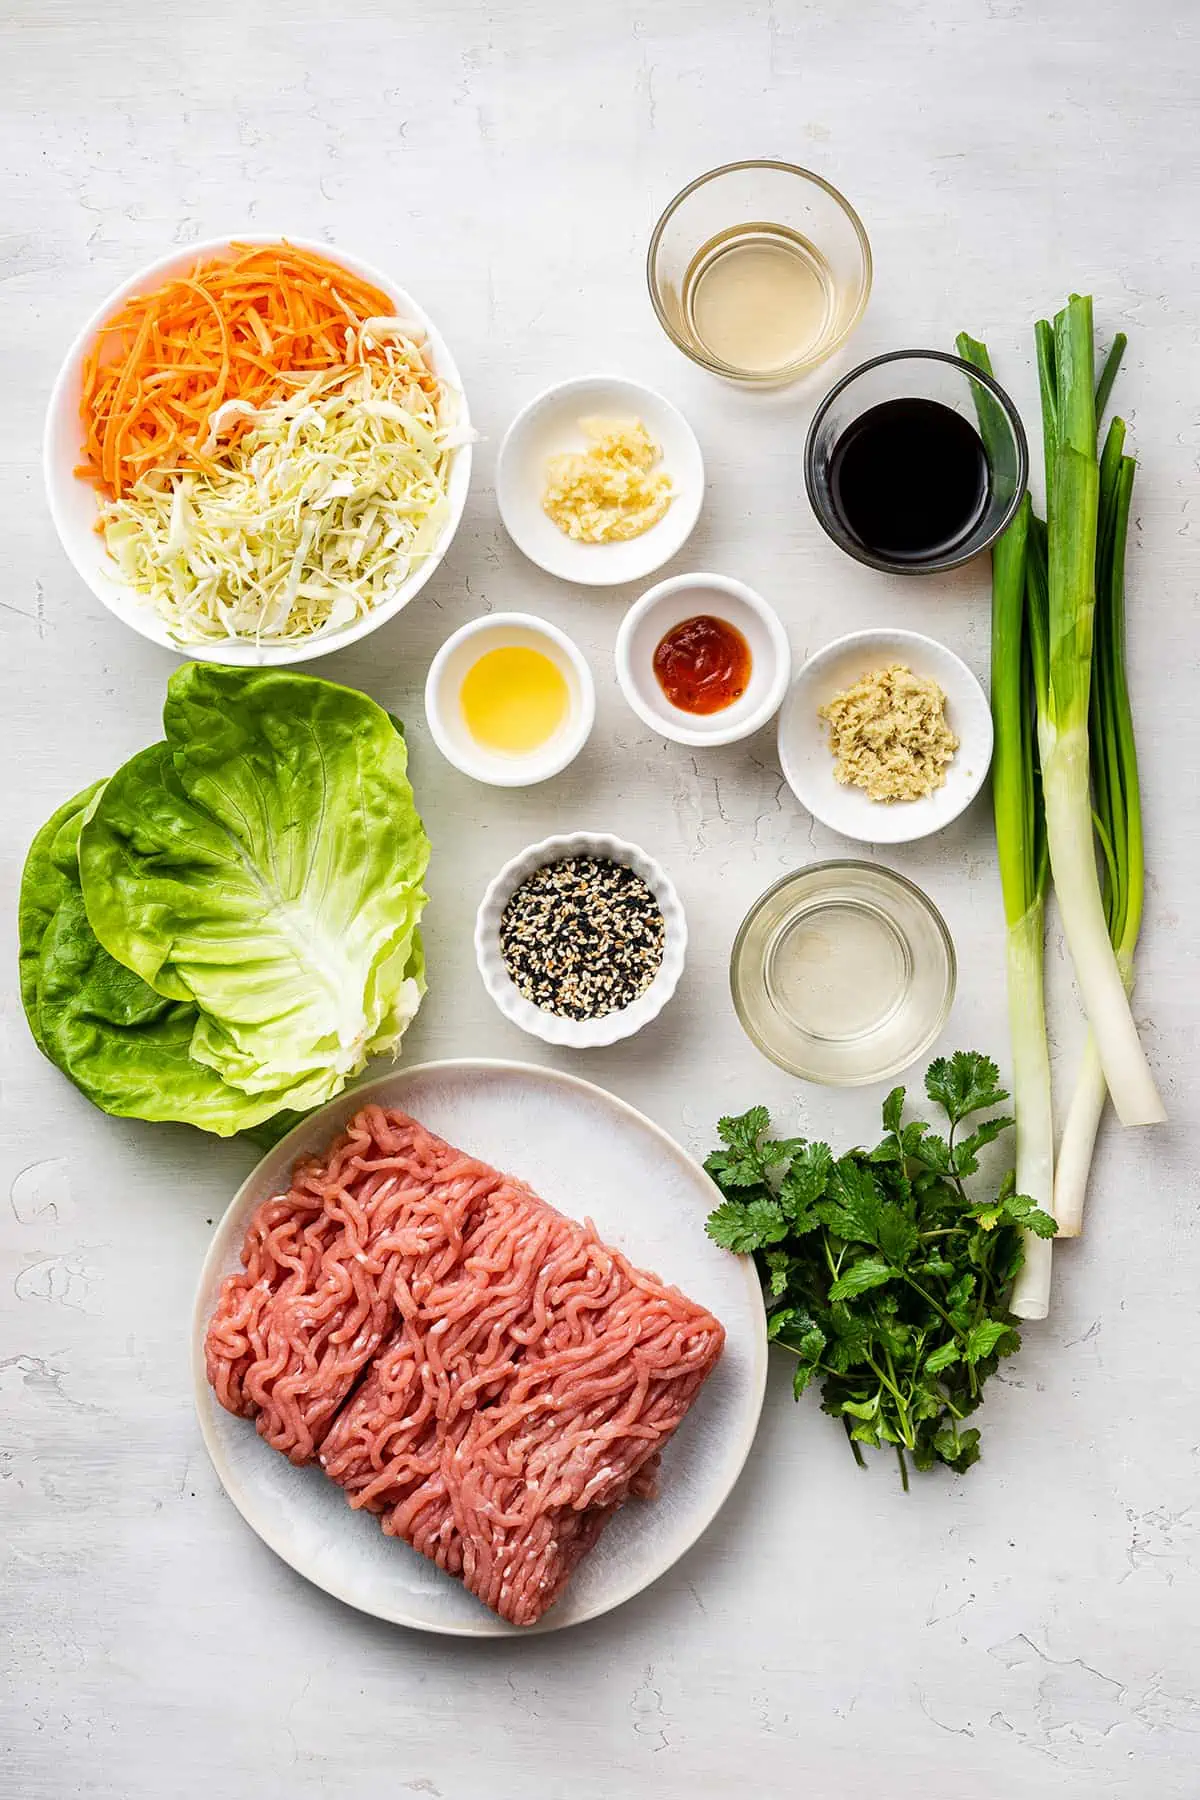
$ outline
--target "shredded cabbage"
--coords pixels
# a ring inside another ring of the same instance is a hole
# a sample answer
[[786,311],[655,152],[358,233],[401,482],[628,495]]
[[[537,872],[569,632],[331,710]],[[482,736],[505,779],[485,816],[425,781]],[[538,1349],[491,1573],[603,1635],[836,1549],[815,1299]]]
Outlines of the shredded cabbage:
[[[364,348],[375,353],[303,380],[297,391],[255,412],[243,437],[218,454],[210,469],[159,471],[142,479],[130,496],[107,507],[101,521],[105,542],[125,582],[152,605],[180,644],[223,641],[292,642],[339,630],[366,615],[392,593],[433,549],[449,513],[447,489],[453,451],[467,435],[455,425],[453,405],[401,321],[375,319],[363,331]],[[213,422],[212,439],[248,417],[246,406],[232,402]]]

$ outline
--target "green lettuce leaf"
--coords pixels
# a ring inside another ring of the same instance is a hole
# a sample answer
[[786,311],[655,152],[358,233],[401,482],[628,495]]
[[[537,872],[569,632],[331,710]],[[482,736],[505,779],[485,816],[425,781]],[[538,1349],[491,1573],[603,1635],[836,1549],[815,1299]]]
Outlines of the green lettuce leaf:
[[[22,877],[18,906],[19,970],[21,999],[33,1036],[43,1054],[49,1055],[41,1025],[37,1000],[38,973],[44,940],[59,905],[69,889],[79,885],[77,851],[78,830],[85,810],[104,782],[96,782],[63,804],[37,833],[28,852]],[[65,866],[62,839],[66,826],[74,829],[66,834]]]
[[185,1123],[224,1136],[261,1124],[284,1106],[284,1093],[247,1095],[229,1086],[189,1053],[198,1015],[194,1004],[167,1000],[104,951],[90,927],[80,888],[75,884],[63,896],[45,935],[38,979],[38,1011],[46,1054],[92,1102],[111,1115]]
[[79,858],[87,917],[102,947],[163,999],[196,1007],[189,1057],[244,1095],[302,1111],[332,1097],[374,1054],[395,1049],[425,990],[418,928],[429,849],[407,778],[407,750],[385,711],[363,695],[316,678],[279,670],[236,670],[192,663],[171,677],[164,714],[166,741],[132,758],[105,786],[79,834]]
[[276,1136],[291,1128],[299,1115],[280,1111],[282,1096],[244,1096],[190,1057],[190,1045],[198,1017],[195,1005],[166,1000],[102,949],[88,921],[80,883],[77,843],[87,808],[102,787],[102,781],[59,808],[31,845],[23,877],[19,913],[22,998],[38,1048],[95,1104],[112,1115],[189,1123],[222,1135],[281,1121]]

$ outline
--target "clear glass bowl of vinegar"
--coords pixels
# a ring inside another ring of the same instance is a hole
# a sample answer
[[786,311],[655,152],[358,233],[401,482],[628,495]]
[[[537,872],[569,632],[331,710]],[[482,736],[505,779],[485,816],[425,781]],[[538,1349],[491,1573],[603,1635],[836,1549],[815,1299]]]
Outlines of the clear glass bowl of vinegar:
[[732,162],[700,176],[674,197],[655,226],[648,251],[647,274],[651,300],[660,323],[675,345],[696,363],[729,380],[752,386],[775,386],[794,380],[835,352],[862,317],[870,292],[873,262],[865,229],[850,203],[822,177],[793,164],[771,160]]
[[760,897],[741,924],[731,954],[731,996],[743,1029],[765,1056],[798,1077],[827,1085],[854,1086],[885,1080],[913,1063],[932,1046],[945,1024],[956,989],[956,957],[950,933],[938,910],[919,887],[889,869],[865,862],[847,860],[816,863],[783,877]]

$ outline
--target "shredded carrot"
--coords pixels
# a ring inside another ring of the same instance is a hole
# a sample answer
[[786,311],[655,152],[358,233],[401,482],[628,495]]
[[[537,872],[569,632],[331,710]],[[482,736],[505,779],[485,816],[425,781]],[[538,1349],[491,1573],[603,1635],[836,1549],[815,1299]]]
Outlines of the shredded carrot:
[[[330,368],[347,360],[347,334],[369,318],[390,315],[394,306],[386,294],[327,258],[282,242],[264,246],[232,245],[232,258],[207,262],[145,296],[132,296],[100,329],[84,360],[81,414],[84,430],[82,473],[111,498],[121,498],[149,470],[208,464],[203,451],[213,413],[233,398],[258,407],[279,396],[288,376]],[[233,443],[245,425],[235,420],[223,442]],[[428,392],[437,385],[430,370]]]

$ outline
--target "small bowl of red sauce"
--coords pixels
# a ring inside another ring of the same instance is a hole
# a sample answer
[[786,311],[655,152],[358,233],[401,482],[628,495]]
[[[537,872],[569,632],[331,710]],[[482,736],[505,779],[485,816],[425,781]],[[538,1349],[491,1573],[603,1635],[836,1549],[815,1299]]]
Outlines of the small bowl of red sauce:
[[755,591],[742,582],[716,574],[702,573],[676,576],[651,587],[626,613],[616,642],[616,669],[622,692],[634,712],[658,734],[690,746],[721,745],[743,739],[769,722],[781,705],[790,680],[791,656],[787,635],[777,614]]

